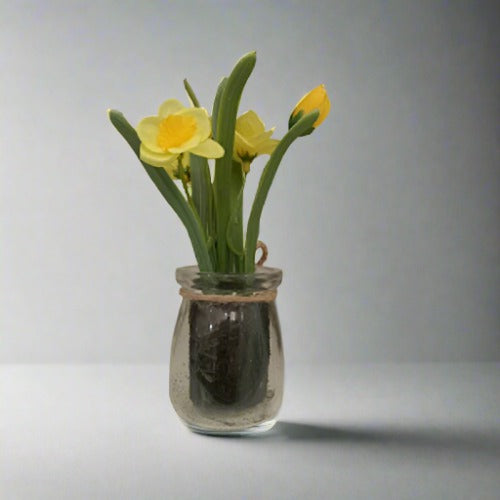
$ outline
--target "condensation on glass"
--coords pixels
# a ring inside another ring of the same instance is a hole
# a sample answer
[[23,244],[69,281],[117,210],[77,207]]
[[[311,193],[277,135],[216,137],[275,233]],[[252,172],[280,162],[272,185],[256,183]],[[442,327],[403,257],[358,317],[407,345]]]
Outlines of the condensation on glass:
[[[272,295],[281,282],[282,273],[279,269],[258,267],[255,273],[242,275],[213,273],[200,273],[196,266],[177,268],[176,279],[182,288],[183,296],[173,337],[170,364],[170,399],[177,414],[190,429],[197,432],[217,434],[244,434],[265,431],[273,426],[282,401],[284,377],[284,362],[280,328],[276,305]],[[243,301],[231,301],[235,296],[244,297]]]

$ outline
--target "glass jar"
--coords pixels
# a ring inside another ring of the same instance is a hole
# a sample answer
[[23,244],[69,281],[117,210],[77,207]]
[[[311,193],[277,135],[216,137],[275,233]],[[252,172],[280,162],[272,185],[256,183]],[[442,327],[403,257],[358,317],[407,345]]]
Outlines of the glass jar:
[[171,350],[169,391],[172,404],[179,417],[194,432],[223,435],[230,434],[247,434],[265,431],[273,426],[282,401],[284,377],[284,362],[280,326],[275,302],[276,290],[282,279],[282,270],[258,266],[254,274],[201,273],[196,266],[177,268],[176,279],[181,286],[182,300],[174,333]]

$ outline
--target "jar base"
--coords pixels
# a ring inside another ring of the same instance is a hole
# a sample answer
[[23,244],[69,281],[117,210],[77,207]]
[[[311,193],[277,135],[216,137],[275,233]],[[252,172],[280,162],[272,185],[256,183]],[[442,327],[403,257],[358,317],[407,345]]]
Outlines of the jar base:
[[251,427],[240,429],[209,429],[188,424],[186,424],[189,429],[193,432],[199,434],[214,436],[224,436],[229,437],[248,436],[260,434],[268,431],[274,427],[277,420],[273,419]]

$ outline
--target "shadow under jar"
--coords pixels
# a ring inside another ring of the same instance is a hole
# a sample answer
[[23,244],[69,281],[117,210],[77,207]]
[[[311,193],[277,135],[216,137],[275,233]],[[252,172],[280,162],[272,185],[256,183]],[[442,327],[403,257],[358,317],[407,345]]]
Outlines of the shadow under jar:
[[279,269],[260,267],[252,274],[201,273],[196,266],[177,268],[176,279],[181,286],[182,300],[174,333],[171,350],[169,392],[173,407],[183,422],[193,431],[208,434],[249,434],[268,430],[273,426],[282,401],[284,377],[284,362],[280,326],[275,302],[276,290],[282,280],[282,273]]

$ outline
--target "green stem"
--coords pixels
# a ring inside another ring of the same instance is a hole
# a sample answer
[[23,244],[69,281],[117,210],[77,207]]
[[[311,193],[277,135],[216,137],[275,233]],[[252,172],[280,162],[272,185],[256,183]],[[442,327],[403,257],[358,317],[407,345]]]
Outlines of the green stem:
[[281,140],[272,154],[263,171],[261,176],[247,224],[246,240],[245,247],[245,273],[253,273],[255,270],[255,254],[259,231],[261,214],[269,191],[282,158],[291,144],[304,132],[310,129],[319,116],[319,111],[313,111],[300,119],[287,133]]
[[182,163],[182,154],[178,156],[177,161],[178,162],[177,169],[177,174],[179,178],[181,181],[188,203],[191,207],[195,209],[191,196],[189,192],[187,182],[185,176],[184,169]]

